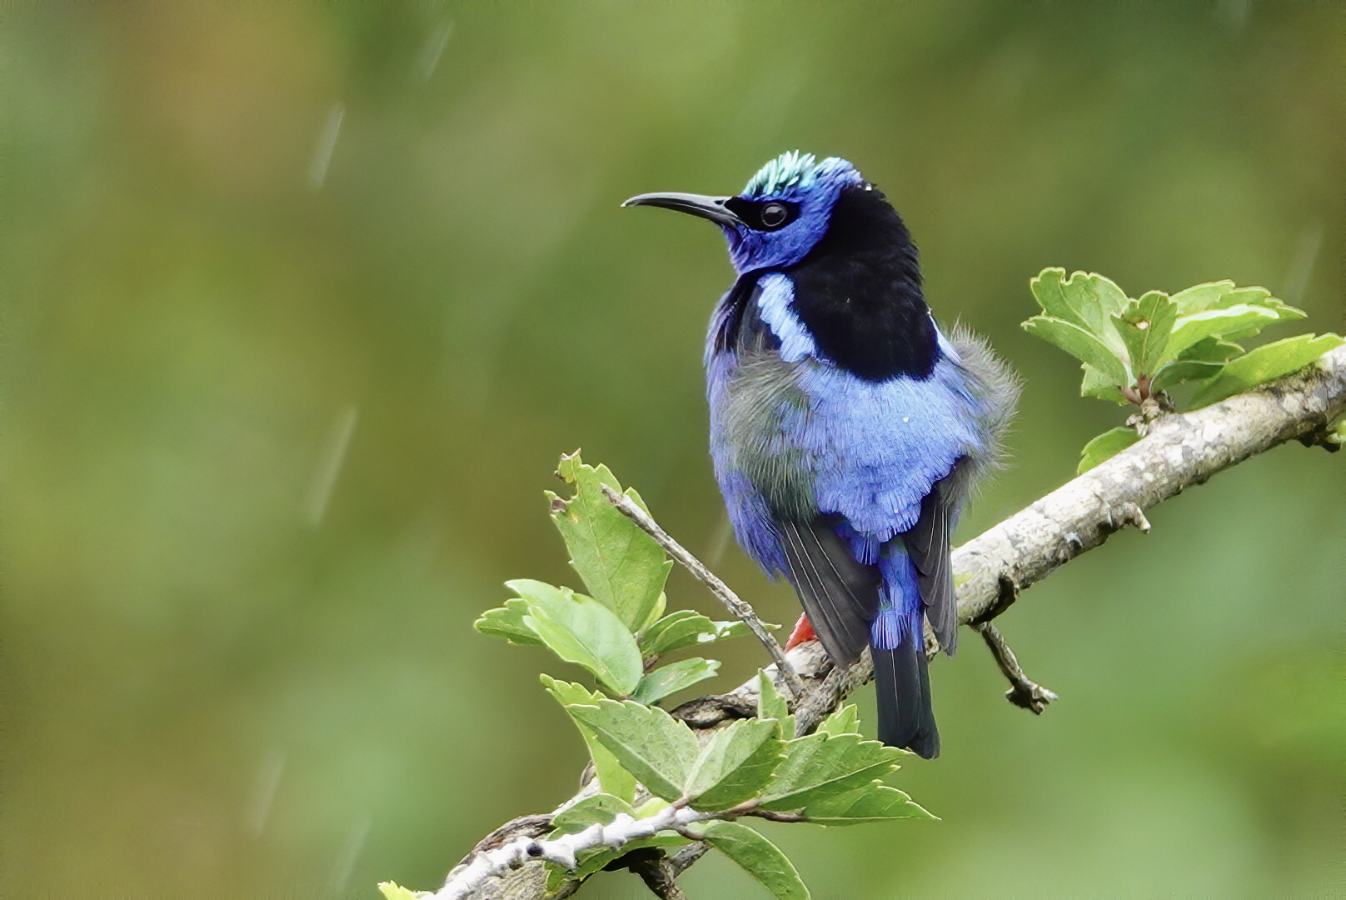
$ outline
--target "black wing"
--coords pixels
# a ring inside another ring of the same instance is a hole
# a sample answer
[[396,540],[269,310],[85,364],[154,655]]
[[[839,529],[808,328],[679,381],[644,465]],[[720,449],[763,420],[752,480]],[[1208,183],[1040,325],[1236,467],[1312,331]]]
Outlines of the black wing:
[[817,636],[836,665],[846,667],[854,663],[869,642],[870,624],[878,613],[880,577],[877,567],[859,563],[852,557],[849,547],[834,531],[840,520],[838,516],[821,516],[808,523],[786,522],[780,524],[788,570],[786,574],[799,595],[803,607]]
[[908,552],[917,570],[919,588],[927,617],[942,649],[951,656],[955,653],[958,623],[951,560],[951,538],[955,513],[952,480],[958,475],[956,471],[937,483],[923,501],[920,516],[915,526],[904,535]]

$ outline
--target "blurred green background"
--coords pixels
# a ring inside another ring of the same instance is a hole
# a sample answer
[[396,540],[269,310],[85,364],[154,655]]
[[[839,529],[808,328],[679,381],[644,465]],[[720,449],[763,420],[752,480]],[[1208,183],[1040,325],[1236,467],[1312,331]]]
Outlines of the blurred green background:
[[[559,453],[579,447],[640,489],[663,523],[776,622],[797,614],[789,588],[768,584],[732,544],[709,469],[700,355],[707,314],[732,276],[716,229],[686,217],[618,210],[620,200],[645,190],[736,191],[768,157],[792,148],[846,156],[889,193],[918,237],[935,312],[984,332],[1027,380],[1009,468],[965,518],[963,540],[1068,479],[1082,444],[1125,412],[1077,397],[1078,367],[1017,327],[1034,310],[1026,281],[1048,264],[1104,272],[1134,294],[1222,278],[1263,285],[1311,313],[1306,330],[1341,328],[1346,8],[1335,4],[708,3],[352,4],[37,4],[8,7],[3,16],[3,526],[4,886],[11,897],[373,897],[378,879],[432,888],[478,837],[512,816],[550,808],[574,790],[584,749],[536,674],[576,675],[536,648],[511,648],[469,628],[515,576],[574,583],[541,497]],[[1127,531],[1033,590],[999,623],[1031,674],[1063,697],[1040,719],[1007,705],[1001,678],[975,640],[934,668],[944,756],[903,770],[899,782],[943,822],[828,831],[768,825],[820,898],[1341,895],[1346,741],[1342,616],[1343,460],[1292,444],[1154,510],[1150,536]],[[728,861],[708,858],[684,879],[692,898],[760,895]],[[749,641],[726,646],[725,688],[762,661]],[[646,896],[624,872],[593,881],[591,897]],[[711,599],[678,572],[670,600],[714,613]]]

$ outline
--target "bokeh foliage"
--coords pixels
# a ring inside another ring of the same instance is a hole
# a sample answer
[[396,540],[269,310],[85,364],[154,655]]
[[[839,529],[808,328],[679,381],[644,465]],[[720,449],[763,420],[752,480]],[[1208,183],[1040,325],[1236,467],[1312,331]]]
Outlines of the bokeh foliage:
[[[1085,441],[1116,423],[1117,409],[1078,397],[1078,365],[1017,327],[1036,308],[1026,282],[1047,265],[1106,273],[1122,285],[1171,291],[1219,278],[1261,286],[1307,314],[1310,329],[1341,331],[1344,11],[1335,4],[1010,4],[946,4],[31,4],[3,16],[3,381],[4,886],[15,896],[371,896],[376,879],[432,885],[481,834],[573,788],[584,746],[536,742],[536,722],[561,729],[565,714],[534,680],[545,650],[506,647],[471,630],[479,611],[508,599],[501,582],[520,573],[562,584],[569,574],[540,498],[557,453],[581,445],[639,487],[666,526],[772,620],[788,622],[796,602],[733,549],[707,461],[700,356],[706,316],[730,277],[720,240],[705,224],[618,211],[621,199],[644,190],[730,191],[784,148],[846,155],[892,196],[918,238],[935,312],[986,333],[1028,383],[1007,470],[963,521],[965,538],[1069,478]],[[945,753],[936,764],[905,766],[903,786],[944,819],[924,828],[768,829],[823,897],[1326,894],[1339,883],[1343,734],[1341,644],[1341,458],[1291,445],[1154,510],[1152,534],[1124,533],[1029,593],[1001,624],[1030,673],[1063,696],[1040,720],[1007,706],[993,664],[972,648],[933,669]],[[728,861],[708,859],[686,877],[692,897],[754,888]],[[746,678],[760,660],[750,641],[726,642],[722,679]],[[674,606],[718,610],[678,571],[667,582]],[[633,877],[614,875],[593,896],[643,896]]]

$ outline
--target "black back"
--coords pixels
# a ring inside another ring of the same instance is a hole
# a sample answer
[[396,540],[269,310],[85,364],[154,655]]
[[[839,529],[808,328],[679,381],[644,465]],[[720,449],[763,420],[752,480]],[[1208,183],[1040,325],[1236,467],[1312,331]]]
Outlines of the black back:
[[929,376],[937,357],[937,336],[922,294],[918,253],[901,218],[878,189],[857,186],[844,188],[834,206],[824,238],[798,263],[786,270],[795,287],[794,309],[822,353],[843,368],[864,379],[877,381],[903,374],[920,380]]

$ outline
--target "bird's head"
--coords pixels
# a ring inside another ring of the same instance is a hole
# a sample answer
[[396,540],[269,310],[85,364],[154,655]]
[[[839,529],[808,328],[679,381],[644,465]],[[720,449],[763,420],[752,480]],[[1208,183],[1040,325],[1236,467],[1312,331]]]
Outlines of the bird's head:
[[844,188],[868,186],[858,171],[848,161],[834,157],[817,161],[813,155],[788,152],[767,163],[737,196],[721,197],[676,193],[641,194],[626,201],[623,206],[651,205],[674,209],[712,220],[722,228],[728,241],[731,259],[737,272],[790,266],[800,261],[825,236],[834,206]]

